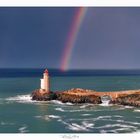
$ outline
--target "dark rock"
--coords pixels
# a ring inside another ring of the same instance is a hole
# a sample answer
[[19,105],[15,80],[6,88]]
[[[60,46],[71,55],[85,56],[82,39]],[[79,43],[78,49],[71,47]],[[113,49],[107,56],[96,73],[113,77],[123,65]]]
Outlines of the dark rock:
[[31,96],[32,98],[32,100],[40,101],[44,101],[55,100],[57,97],[55,93],[54,92],[46,93],[45,92],[43,93],[42,94],[38,88],[37,90],[33,91]]
[[91,95],[83,96],[71,94],[63,93],[58,93],[57,96],[57,100],[59,100],[63,102],[64,103],[68,102],[75,103],[87,103],[100,104],[101,102],[101,98],[99,96]]
[[115,100],[111,101],[111,103],[116,104],[123,105],[136,106],[136,107],[140,106],[140,94],[130,94],[132,95],[128,95],[116,98]]
[[[33,91],[31,97],[32,95],[32,100],[43,101],[58,100],[63,102],[64,103],[68,102],[75,103],[85,103],[100,104],[101,102],[101,98],[98,96],[90,94],[81,94],[79,93],[78,95],[75,89],[74,92],[75,90],[76,94],[67,93],[66,91],[59,92],[55,92],[45,93],[45,90],[44,92],[40,92],[39,88],[38,90]],[[83,89],[82,92],[83,93]],[[70,90],[69,91],[70,93]],[[87,93],[87,90],[86,91]]]
[[[34,91],[33,92],[31,96],[32,96],[32,100],[43,101],[58,100],[63,102],[64,103],[69,102],[77,104],[84,103],[100,104],[102,103],[101,98],[100,96],[105,93],[105,92],[99,95],[97,94],[102,92],[98,92],[90,90],[81,89],[77,88],[78,89],[73,89],[65,91],[52,92],[52,91],[49,93],[45,93],[47,92],[38,89]],[[112,98],[114,99],[109,102],[112,104],[127,105],[134,106],[140,106],[140,91],[136,92],[133,93],[135,94],[131,94],[130,95],[131,91],[128,91],[128,94],[124,94],[121,92],[120,96],[116,98]],[[114,94],[113,91],[112,94]]]

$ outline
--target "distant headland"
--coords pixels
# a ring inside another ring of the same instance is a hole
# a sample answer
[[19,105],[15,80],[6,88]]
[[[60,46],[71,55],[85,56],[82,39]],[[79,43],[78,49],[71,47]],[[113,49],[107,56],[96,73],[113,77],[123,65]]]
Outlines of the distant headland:
[[41,79],[40,89],[38,89],[32,92],[32,100],[43,101],[58,100],[64,103],[68,102],[78,104],[83,103],[100,104],[102,103],[102,97],[108,96],[109,98],[110,96],[110,104],[128,105],[133,106],[140,106],[140,90],[133,90],[119,91],[101,92],[100,92],[93,90],[84,89],[78,88],[62,91],[54,91],[56,92],[50,91],[50,86],[49,73],[47,69],[44,71],[43,78],[44,79]]

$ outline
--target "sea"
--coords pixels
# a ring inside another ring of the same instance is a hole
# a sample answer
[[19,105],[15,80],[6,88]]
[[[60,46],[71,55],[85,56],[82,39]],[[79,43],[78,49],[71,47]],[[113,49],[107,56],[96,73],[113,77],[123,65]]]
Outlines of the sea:
[[[31,101],[31,94],[33,90],[40,88],[40,79],[42,76],[44,69],[0,69],[0,133],[140,133],[140,108],[136,107],[127,106],[115,105],[108,104],[108,101],[103,101],[103,103],[99,105],[87,104],[80,104],[64,103],[55,100],[51,101]],[[77,88],[90,89],[98,91],[115,91],[136,89],[140,89],[140,70],[72,70],[64,72],[56,69],[49,69],[50,80],[51,86],[51,90],[54,91],[67,90],[73,88]]]

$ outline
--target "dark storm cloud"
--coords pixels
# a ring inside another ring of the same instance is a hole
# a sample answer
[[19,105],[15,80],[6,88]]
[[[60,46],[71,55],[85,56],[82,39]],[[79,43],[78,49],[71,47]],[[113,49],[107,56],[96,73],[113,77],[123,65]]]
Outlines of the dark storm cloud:
[[[0,8],[0,68],[9,67],[42,67],[59,68],[62,52],[64,48],[65,41],[67,37],[72,21],[76,8]],[[113,68],[140,68],[140,57],[139,53],[140,51],[140,8],[89,8],[86,15],[81,27],[76,41],[71,60],[70,68],[82,68],[86,69],[91,68],[91,69],[106,68],[104,69]]]
[[[79,33],[79,37],[77,40],[75,49],[72,57],[71,64],[70,66],[74,68],[89,68],[96,69],[100,68],[109,69],[115,69],[140,68],[140,62],[139,64],[140,57],[139,53],[140,49],[140,8],[90,8],[88,11],[80,31]],[[82,61],[78,60],[82,59]]]
[[64,41],[65,39],[71,23],[71,19],[73,15],[74,9],[72,8],[0,8],[0,67],[57,67],[59,66],[60,56],[62,52],[62,50],[64,46]]

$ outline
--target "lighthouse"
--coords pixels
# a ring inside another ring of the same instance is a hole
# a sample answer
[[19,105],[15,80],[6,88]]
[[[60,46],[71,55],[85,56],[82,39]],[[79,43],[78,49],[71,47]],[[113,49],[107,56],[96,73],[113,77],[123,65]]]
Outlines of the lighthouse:
[[41,81],[40,87],[41,91],[46,93],[50,93],[50,86],[49,77],[49,73],[47,69],[46,69],[43,74],[43,79],[40,79]]

